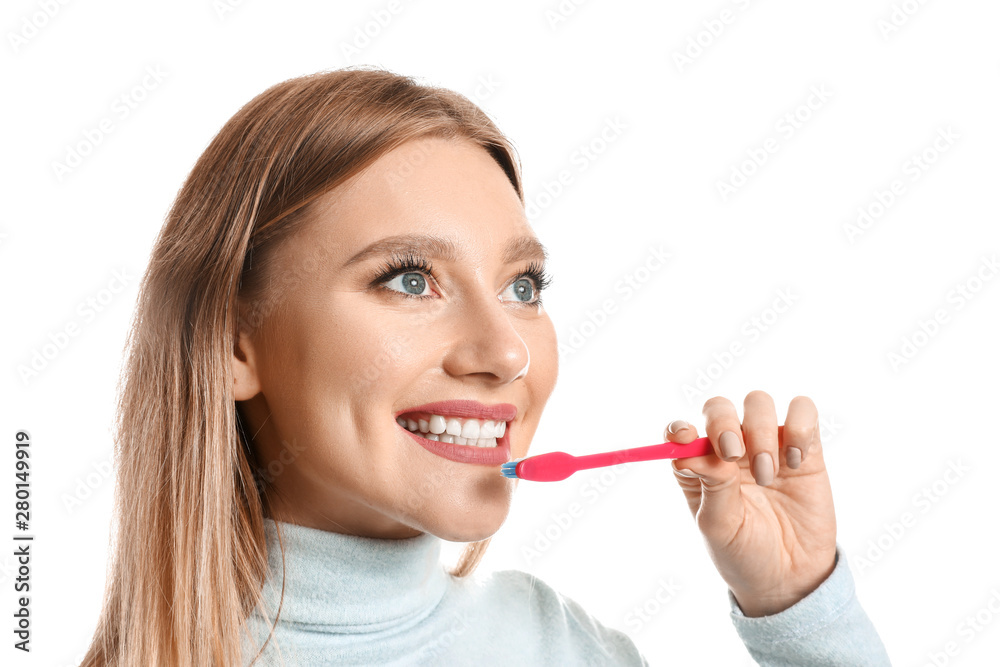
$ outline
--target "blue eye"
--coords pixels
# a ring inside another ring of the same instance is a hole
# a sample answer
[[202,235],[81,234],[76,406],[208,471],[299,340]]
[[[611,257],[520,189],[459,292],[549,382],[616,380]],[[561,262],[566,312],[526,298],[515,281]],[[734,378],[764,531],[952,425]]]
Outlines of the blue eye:
[[[406,294],[416,296],[424,296],[423,293],[427,286],[427,281],[421,273],[412,272],[402,273],[392,278],[385,283],[396,291],[400,291]],[[399,290],[394,288],[399,286]]]
[[530,279],[526,278],[520,278],[509,286],[508,289],[513,289],[516,300],[523,303],[531,303],[536,292],[536,290]]
[[[432,267],[426,260],[409,255],[405,257],[394,257],[380,272],[371,284],[408,297],[422,299],[433,298],[433,294],[423,292],[430,289],[427,278],[433,276]],[[504,291],[513,290],[513,301],[523,305],[538,307],[542,303],[541,292],[549,286],[551,280],[540,265],[533,263]]]

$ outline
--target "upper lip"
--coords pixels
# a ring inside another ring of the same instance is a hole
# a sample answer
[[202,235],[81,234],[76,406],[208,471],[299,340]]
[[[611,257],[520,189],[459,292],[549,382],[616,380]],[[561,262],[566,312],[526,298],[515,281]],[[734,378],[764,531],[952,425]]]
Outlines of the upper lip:
[[403,414],[415,412],[426,412],[441,415],[462,418],[474,418],[497,421],[513,421],[517,413],[517,407],[509,403],[503,403],[487,405],[474,400],[466,400],[449,400],[434,402],[408,408],[397,412],[395,416],[398,417]]

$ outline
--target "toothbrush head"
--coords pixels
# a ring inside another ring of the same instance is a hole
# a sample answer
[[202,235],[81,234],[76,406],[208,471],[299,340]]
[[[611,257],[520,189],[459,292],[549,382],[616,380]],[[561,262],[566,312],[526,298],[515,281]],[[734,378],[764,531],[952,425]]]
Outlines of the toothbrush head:
[[512,479],[519,479],[517,472],[517,465],[522,459],[519,459],[502,464],[501,468],[501,472],[504,477]]

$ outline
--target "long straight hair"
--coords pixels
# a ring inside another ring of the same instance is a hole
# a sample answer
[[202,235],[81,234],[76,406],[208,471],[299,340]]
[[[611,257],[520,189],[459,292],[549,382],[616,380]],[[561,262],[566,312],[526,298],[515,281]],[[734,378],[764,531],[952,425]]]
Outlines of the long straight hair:
[[[392,149],[414,139],[432,136],[469,139],[486,150],[504,171],[524,205],[519,161],[512,145],[482,110],[459,94],[380,69],[348,68],[295,78],[273,86],[246,104],[225,124],[195,164],[173,204],[157,238],[140,287],[119,384],[114,440],[117,478],[111,563],[101,617],[83,665],[233,665],[245,662],[241,641],[248,616],[261,602],[261,589],[268,568],[265,523],[269,477],[258,465],[251,439],[244,434],[232,387],[232,358],[237,331],[251,330],[281,303],[281,292],[268,275],[269,259],[277,245],[309,217],[312,203]],[[476,569],[490,538],[468,544],[451,574],[462,578]]]

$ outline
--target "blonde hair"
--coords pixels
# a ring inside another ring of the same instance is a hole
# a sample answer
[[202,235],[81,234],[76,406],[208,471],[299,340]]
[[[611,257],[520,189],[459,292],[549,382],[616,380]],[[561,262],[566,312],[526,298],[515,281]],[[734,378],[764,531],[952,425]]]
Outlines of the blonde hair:
[[[232,359],[236,332],[253,330],[282,301],[268,274],[268,260],[277,244],[309,217],[310,204],[387,152],[413,139],[432,136],[466,138],[483,147],[505,172],[523,204],[520,165],[514,149],[481,108],[459,94],[380,69],[350,68],[295,78],[273,86],[246,104],[223,126],[196,163],[177,196],[156,241],[140,287],[121,377],[115,429],[116,484],[113,553],[101,617],[83,665],[242,665],[241,637],[247,617],[261,601],[261,587],[268,567],[265,529],[268,477],[258,468],[252,443],[243,431],[232,388]],[[490,538],[468,544],[451,574],[462,578],[476,569]]]

